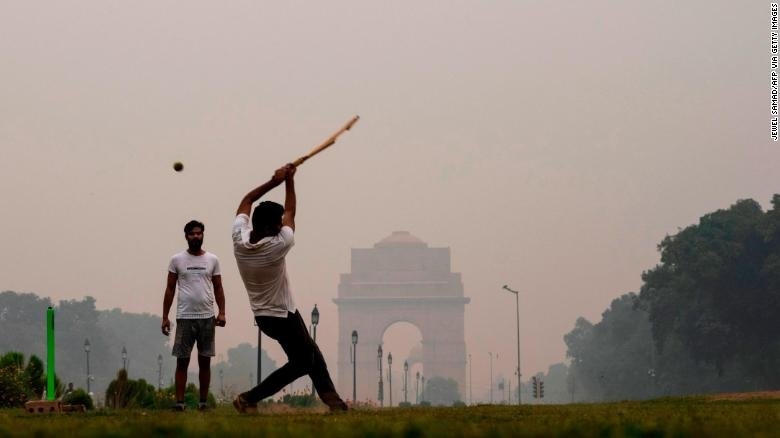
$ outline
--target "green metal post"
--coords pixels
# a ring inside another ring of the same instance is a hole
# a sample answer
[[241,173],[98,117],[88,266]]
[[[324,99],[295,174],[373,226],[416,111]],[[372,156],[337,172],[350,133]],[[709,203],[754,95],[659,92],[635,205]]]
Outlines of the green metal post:
[[56,398],[55,377],[55,349],[54,326],[54,309],[48,306],[47,311],[47,386],[46,399],[53,402]]

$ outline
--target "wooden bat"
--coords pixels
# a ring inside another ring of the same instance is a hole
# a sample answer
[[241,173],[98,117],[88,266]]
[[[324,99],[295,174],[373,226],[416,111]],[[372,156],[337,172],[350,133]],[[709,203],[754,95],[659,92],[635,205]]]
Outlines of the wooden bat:
[[309,153],[300,157],[291,164],[297,167],[313,156],[332,145],[335,143],[337,138],[343,133],[351,129],[354,124],[359,120],[359,116],[355,116],[346,123],[346,124],[331,136],[322,143],[316,147],[312,149]]

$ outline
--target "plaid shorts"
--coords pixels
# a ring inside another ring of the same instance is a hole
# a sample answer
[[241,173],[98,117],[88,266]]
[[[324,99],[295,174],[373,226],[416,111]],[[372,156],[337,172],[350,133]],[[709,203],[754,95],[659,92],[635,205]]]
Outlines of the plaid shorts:
[[172,350],[172,355],[178,358],[189,358],[193,348],[197,342],[198,356],[215,357],[215,317],[199,319],[176,319],[175,341]]

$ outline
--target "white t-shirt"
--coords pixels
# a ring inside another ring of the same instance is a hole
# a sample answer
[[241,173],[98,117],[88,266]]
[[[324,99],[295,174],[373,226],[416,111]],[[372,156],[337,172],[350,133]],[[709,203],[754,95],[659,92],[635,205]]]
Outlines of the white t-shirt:
[[285,257],[294,244],[294,232],[289,226],[283,226],[277,235],[266,237],[255,243],[250,243],[249,238],[251,230],[249,216],[245,214],[238,214],[235,219],[232,232],[234,252],[238,268],[248,294],[251,308],[255,316],[265,316],[286,317],[288,312],[295,312],[295,306],[293,302],[288,278],[286,270]]
[[177,319],[196,319],[214,317],[214,291],[212,277],[221,274],[218,257],[209,252],[196,256],[185,250],[172,256],[169,266],[169,272],[177,274],[177,288],[178,292],[177,307]]

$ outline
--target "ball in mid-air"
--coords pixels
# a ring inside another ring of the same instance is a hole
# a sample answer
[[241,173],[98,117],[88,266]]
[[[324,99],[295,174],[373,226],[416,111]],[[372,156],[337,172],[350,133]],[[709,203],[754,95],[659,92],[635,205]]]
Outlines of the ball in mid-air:
[[181,172],[183,169],[183,164],[180,162],[178,161],[173,164],[173,169],[177,172]]

